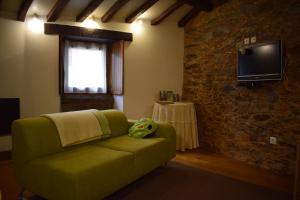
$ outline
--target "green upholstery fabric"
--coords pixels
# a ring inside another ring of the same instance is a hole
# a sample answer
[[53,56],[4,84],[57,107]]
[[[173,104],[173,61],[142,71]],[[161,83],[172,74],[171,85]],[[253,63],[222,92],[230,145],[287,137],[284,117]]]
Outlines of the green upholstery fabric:
[[87,145],[72,149],[34,160],[28,163],[26,170],[27,176],[32,177],[26,180],[25,186],[32,191],[39,191],[39,195],[44,196],[51,200],[64,200],[69,199],[75,200],[79,199],[94,200],[98,200],[114,191],[130,181],[129,171],[132,171],[134,155],[130,153],[112,150],[95,146]]
[[14,163],[13,167],[18,181],[22,183],[24,179],[24,165],[26,162],[34,159],[40,157],[61,151],[63,150],[57,130],[54,124],[48,119],[41,117],[33,118],[18,120],[14,121],[12,127],[12,158]]
[[146,139],[141,138],[137,138],[131,137],[127,135],[123,135],[121,136],[104,140],[100,140],[96,143],[92,144],[95,145],[110,148],[115,150],[126,151],[126,152],[139,153],[145,148],[152,148],[152,147],[160,145],[162,143],[166,142],[166,139],[162,138],[144,138]]
[[124,113],[121,112],[116,110],[102,110],[104,111],[99,111],[101,112],[105,115],[109,123],[111,129],[112,135],[113,136],[117,136],[127,134],[129,126],[127,118]]
[[[176,135],[175,130],[169,123],[165,122],[156,122],[158,126],[158,128],[155,132],[155,136],[158,138],[164,138],[168,139],[168,140],[170,146],[168,147],[174,151],[171,153],[175,155],[176,151]],[[130,120],[128,121],[129,125],[129,128],[134,125],[134,123],[138,120]]]
[[105,110],[100,112],[104,114],[108,121],[112,134],[111,138],[97,140],[86,143],[63,148],[61,145],[58,133],[55,126],[49,119],[42,117],[31,118],[18,120],[13,123],[12,130],[12,140],[13,146],[12,150],[14,171],[19,185],[32,192],[50,200],[98,200],[108,195],[152,170],[175,156],[175,131],[170,124],[162,123],[158,123],[158,128],[154,138],[142,139],[127,137],[128,129],[132,124],[123,113],[116,110]]
[[17,120],[13,122],[12,130],[13,134],[13,138],[14,150],[18,150],[22,152],[23,156],[22,157],[22,162],[25,162],[41,156],[57,152],[62,150],[59,136],[56,128],[54,124],[48,119],[41,117],[36,117],[38,118],[33,118]]
[[171,153],[169,148],[168,150],[168,143],[167,139],[161,138],[151,138],[143,139],[131,137],[127,135],[117,137],[97,142],[95,145],[108,148],[115,150],[123,151],[133,153],[135,158],[133,173],[135,178],[139,177],[149,172],[155,168],[159,166],[168,160],[172,158]]
[[156,137],[163,138],[167,138],[170,143],[171,146],[170,147],[173,151],[174,155],[176,152],[176,133],[174,127],[169,124],[170,123],[162,122],[157,122],[158,126],[158,128],[156,132],[155,133]]

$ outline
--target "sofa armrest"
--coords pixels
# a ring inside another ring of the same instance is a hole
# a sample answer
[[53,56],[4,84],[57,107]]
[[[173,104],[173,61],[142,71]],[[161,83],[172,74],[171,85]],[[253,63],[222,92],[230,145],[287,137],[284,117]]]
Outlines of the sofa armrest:
[[165,138],[168,142],[168,150],[164,153],[166,153],[169,159],[175,157],[176,153],[176,132],[174,127],[170,124],[166,122],[155,122],[158,124],[158,128],[155,133],[155,137],[160,138]]
[[158,128],[155,134],[156,134],[156,137],[164,138],[168,139],[172,141],[176,141],[176,133],[174,127],[170,124],[166,122],[155,122],[158,124]]

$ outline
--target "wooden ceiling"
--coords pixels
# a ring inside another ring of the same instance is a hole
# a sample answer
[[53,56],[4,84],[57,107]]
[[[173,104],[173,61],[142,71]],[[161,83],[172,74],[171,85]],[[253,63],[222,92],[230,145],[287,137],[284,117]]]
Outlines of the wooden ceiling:
[[[158,25],[169,19],[173,16],[173,22],[176,21],[179,27],[183,27],[194,17],[201,11],[209,12],[210,11],[221,2],[217,0],[46,0],[0,0],[0,6],[1,12],[16,12],[16,19],[19,21],[25,21],[27,15],[37,14],[47,16],[47,22],[56,22],[61,17],[65,16],[74,17],[74,21],[78,22],[82,22],[89,17],[97,15],[103,24],[114,20],[114,19],[119,13],[119,17],[123,18],[123,23],[131,23],[143,15],[151,10],[153,15],[149,17],[152,26]],[[99,10],[101,10],[102,14],[99,14]]]

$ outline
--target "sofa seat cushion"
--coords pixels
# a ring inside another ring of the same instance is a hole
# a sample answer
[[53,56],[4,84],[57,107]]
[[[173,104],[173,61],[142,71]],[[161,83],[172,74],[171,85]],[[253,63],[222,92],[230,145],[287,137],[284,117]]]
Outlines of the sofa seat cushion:
[[59,200],[62,199],[67,200],[90,199],[100,199],[125,185],[130,180],[127,172],[132,171],[134,157],[132,153],[119,151],[90,145],[82,146],[82,145],[78,148],[71,148],[66,151],[51,155],[29,162],[26,169],[27,175],[31,177],[27,179],[30,183],[26,184],[29,190],[33,192],[37,191],[39,195],[51,199]]
[[155,168],[161,165],[167,160],[171,158],[170,156],[169,141],[164,138],[147,138],[143,139],[131,137],[127,135],[123,135],[117,137],[106,139],[92,144],[99,146],[121,151],[129,152],[134,154],[135,160],[134,170],[134,175],[138,177],[145,174],[149,172]]

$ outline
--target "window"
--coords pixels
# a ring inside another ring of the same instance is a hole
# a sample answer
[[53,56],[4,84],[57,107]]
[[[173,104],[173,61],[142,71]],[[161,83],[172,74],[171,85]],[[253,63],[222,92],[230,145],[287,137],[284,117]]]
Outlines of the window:
[[64,51],[64,85],[63,89],[65,94],[69,93],[107,93],[107,80],[106,76],[107,56],[107,46],[104,44],[95,43],[87,42],[82,42],[67,40],[65,40]]
[[76,98],[87,99],[89,95],[92,99],[96,96],[111,95],[123,95],[124,89],[124,41],[121,40],[117,41],[107,40],[107,41],[98,39],[81,37],[64,36],[60,36],[60,41],[59,82],[59,93],[62,98],[68,97],[68,101],[72,97]]
[[45,33],[50,34],[59,34],[59,84],[60,106],[60,111],[69,111],[87,109],[108,109],[113,108],[114,100],[114,95],[124,95],[124,41],[132,41],[132,34],[117,31],[94,29],[92,31],[86,28],[71,26],[52,24],[45,24]]

